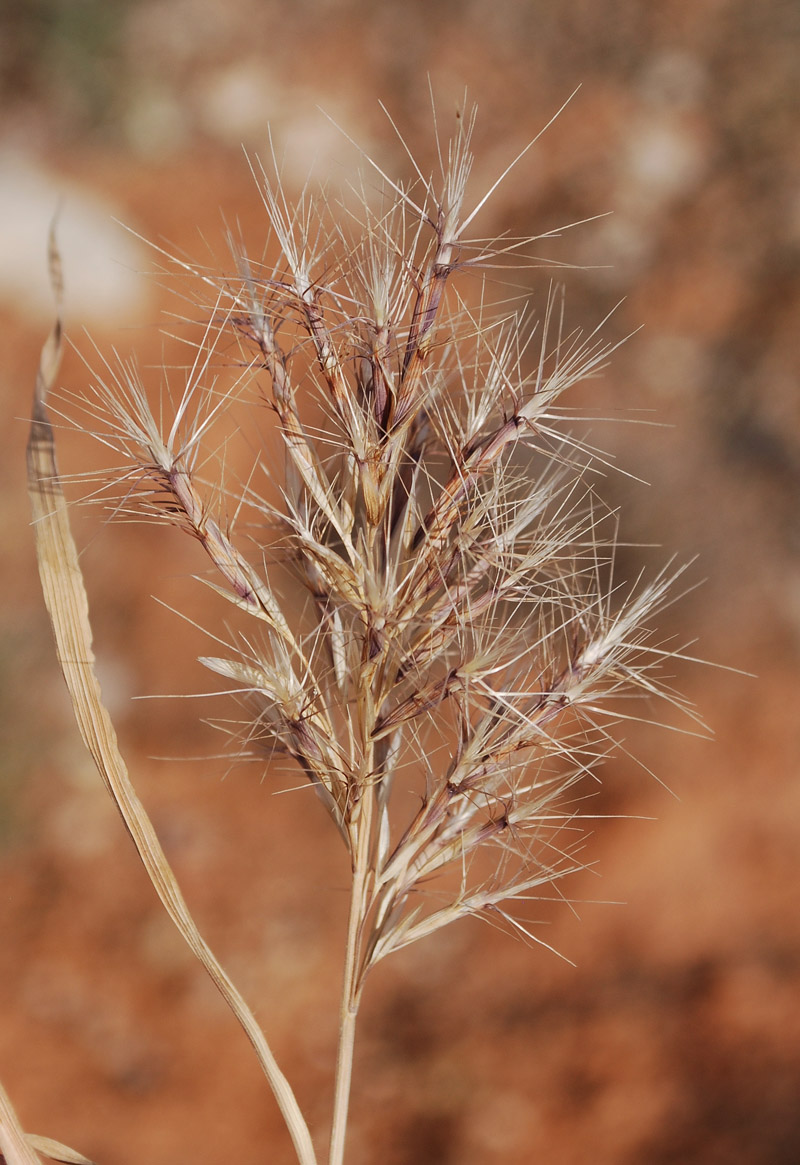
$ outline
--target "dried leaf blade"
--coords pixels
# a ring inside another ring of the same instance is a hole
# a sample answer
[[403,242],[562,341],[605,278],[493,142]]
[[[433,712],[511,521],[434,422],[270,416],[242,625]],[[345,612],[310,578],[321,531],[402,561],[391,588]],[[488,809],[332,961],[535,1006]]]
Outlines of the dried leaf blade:
[[[292,1091],[250,1009],[202,937],[190,913],[149,818],[134,789],[117,743],[116,733],[102,697],[96,674],[87,596],[57,466],[54,434],[45,403],[59,369],[63,340],[61,314],[63,291],[59,253],[51,230],[50,247],[50,275],[57,302],[57,319],[42,351],[33,404],[33,415],[27,451],[29,493],[33,513],[38,565],[45,601],[56,641],[57,653],[81,735],[133,840],[142,863],[164,907],[193,953],[201,962],[243,1028],[256,1053],[284,1117],[301,1165],[316,1165],[316,1157],[309,1132]],[[38,1165],[38,1157],[25,1141],[29,1155],[18,1149],[12,1165]]]

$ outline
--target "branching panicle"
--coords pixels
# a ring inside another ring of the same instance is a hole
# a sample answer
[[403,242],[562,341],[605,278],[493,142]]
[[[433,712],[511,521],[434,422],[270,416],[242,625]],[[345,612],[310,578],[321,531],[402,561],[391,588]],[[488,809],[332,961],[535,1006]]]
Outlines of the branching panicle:
[[[244,635],[229,657],[206,657],[201,662],[236,685],[253,714],[245,739],[266,754],[275,747],[290,755],[316,790],[347,846],[354,879],[343,1006],[342,1041],[331,1162],[340,1163],[353,1025],[367,972],[385,956],[467,915],[483,916],[533,937],[513,909],[582,867],[575,787],[609,751],[625,698],[660,694],[659,670],[668,653],[653,644],[646,626],[674,579],[668,572],[621,602],[612,583],[614,522],[604,516],[591,484],[602,458],[569,429],[559,403],[565,390],[601,370],[612,348],[593,335],[565,334],[561,293],[551,291],[541,327],[488,301],[488,284],[461,285],[458,276],[523,252],[524,245],[470,243],[468,232],[485,198],[467,210],[474,114],[466,115],[441,162],[439,185],[418,169],[412,187],[387,178],[382,196],[367,194],[335,224],[325,197],[304,192],[294,208],[263,166],[254,167],[279,258],[269,269],[235,248],[236,275],[219,279],[197,272],[213,294],[210,316],[176,401],[166,388],[155,412],[133,370],[110,374],[84,403],[99,439],[124,459],[118,512],[173,521],[198,539],[218,573],[215,588],[261,624],[258,644]],[[212,438],[228,410],[248,398],[270,407],[282,449],[283,473],[266,452],[240,487],[205,479],[216,452]],[[239,372],[227,387],[210,372],[223,335],[239,343]],[[417,811],[404,821],[393,798],[401,783],[419,796]],[[254,483],[266,474],[268,501]]]

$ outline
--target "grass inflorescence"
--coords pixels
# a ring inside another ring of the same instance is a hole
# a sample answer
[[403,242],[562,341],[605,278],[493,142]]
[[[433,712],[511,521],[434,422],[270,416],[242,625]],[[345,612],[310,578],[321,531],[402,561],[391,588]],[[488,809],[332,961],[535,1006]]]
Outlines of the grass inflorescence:
[[[655,640],[650,621],[670,596],[675,570],[623,591],[613,576],[616,523],[596,492],[607,462],[578,431],[563,394],[603,369],[611,350],[597,330],[588,335],[566,330],[562,294],[552,289],[540,321],[501,294],[504,268],[529,262],[533,239],[475,239],[474,223],[490,194],[467,206],[474,114],[464,114],[448,147],[439,147],[439,178],[427,178],[417,164],[406,186],[369,161],[378,190],[364,181],[337,210],[322,191],[289,202],[278,172],[253,164],[272,234],[256,259],[232,239],[234,267],[223,276],[175,259],[198,291],[207,320],[176,392],[165,390],[154,407],[134,367],[107,365],[79,401],[82,425],[114,452],[116,465],[92,491],[117,517],[173,523],[197,539],[216,571],[211,585],[253,625],[219,638],[229,649],[201,661],[238,693],[248,718],[239,730],[239,749],[252,758],[288,754],[319,797],[350,858],[352,890],[345,956],[330,1165],[343,1162],[356,1019],[368,972],[389,955],[464,917],[481,917],[540,943],[526,904],[556,892],[565,876],[584,868],[581,789],[614,746],[616,726],[637,714],[631,699],[661,696],[682,707],[663,674],[672,652]],[[137,803],[122,813],[167,908],[240,1016],[278,1097],[303,1165],[318,1160],[307,1125],[254,1020],[173,896],[171,873]],[[248,472],[233,485],[218,427],[248,403],[270,414],[281,457],[257,453]],[[45,499],[39,524],[52,514],[55,463],[35,467],[36,445],[53,447],[41,391],[32,475]],[[88,742],[118,804],[126,778],[114,776],[107,740]]]

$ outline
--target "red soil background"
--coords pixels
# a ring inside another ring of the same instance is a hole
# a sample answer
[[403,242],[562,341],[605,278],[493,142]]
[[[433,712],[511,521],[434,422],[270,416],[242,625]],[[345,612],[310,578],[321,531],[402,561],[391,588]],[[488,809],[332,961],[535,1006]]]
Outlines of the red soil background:
[[[584,399],[604,413],[659,421],[664,427],[598,423],[597,440],[647,487],[610,473],[606,498],[623,509],[623,538],[664,548],[623,553],[628,577],[674,553],[705,583],[663,616],[664,633],[699,641],[693,653],[756,676],[690,665],[676,677],[716,734],[713,743],[641,728],[626,743],[676,796],[626,758],[607,763],[597,811],[650,818],[601,822],[588,844],[593,870],[570,885],[578,910],[551,913],[544,936],[575,965],[471,923],[409,950],[373,976],[358,1037],[349,1163],[427,1164],[792,1165],[800,1159],[800,672],[800,327],[800,13],[794,0],[720,0],[422,3],[161,0],[157,3],[40,0],[6,6],[0,18],[0,145],[5,173],[36,168],[54,194],[101,196],[122,221],[199,259],[223,250],[223,213],[259,251],[266,224],[239,145],[265,153],[270,123],[292,184],[312,163],[335,184],[347,179],[354,153],[315,107],[322,107],[389,167],[409,168],[377,101],[383,100],[422,158],[432,160],[429,74],[443,125],[467,86],[479,106],[475,191],[485,188],[580,83],[578,95],[493,200],[485,230],[533,233],[611,211],[547,246],[547,254],[582,269],[564,271],[569,322],[590,328],[622,299],[606,330],[612,340],[642,325]],[[2,286],[0,511],[4,538],[0,632],[0,1075],[27,1128],[71,1143],[102,1165],[292,1161],[291,1147],[245,1040],[167,924],[73,728],[39,591],[24,491],[24,421],[48,310],[7,277]],[[202,690],[201,639],[152,600],[153,594],[194,615],[206,609],[187,577],[202,567],[189,540],[143,529],[105,531],[78,514],[100,663],[129,764],[202,929],[257,1012],[322,1144],[329,1119],[347,873],[338,842],[301,794],[273,797],[270,775],[151,758],[199,755],[215,747],[188,701],[132,701],[138,694]],[[87,322],[101,350],[138,348],[144,364],[158,360],[158,289],[110,308],[101,281],[69,320],[73,336]],[[5,263],[31,209],[25,199],[3,204]],[[541,307],[549,276],[535,271],[517,275]],[[86,446],[64,441],[64,468],[80,470]],[[77,389],[85,372],[69,358],[62,379]],[[67,266],[67,286],[90,273]]]

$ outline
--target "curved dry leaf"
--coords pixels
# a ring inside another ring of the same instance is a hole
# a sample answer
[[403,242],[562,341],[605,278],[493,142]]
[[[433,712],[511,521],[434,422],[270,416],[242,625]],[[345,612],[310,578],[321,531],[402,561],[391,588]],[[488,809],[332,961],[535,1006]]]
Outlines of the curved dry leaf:
[[90,1159],[67,1146],[51,1138],[28,1134],[27,1139],[30,1145],[38,1152],[55,1161],[62,1162],[66,1165],[95,1165]]
[[[116,805],[159,898],[190,949],[201,962],[248,1036],[281,1110],[301,1165],[316,1165],[316,1157],[309,1131],[294,1095],[250,1009],[202,937],[190,913],[149,818],[132,785],[118,746],[115,730],[104,704],[95,671],[88,601],[58,471],[53,430],[44,404],[60,363],[62,332],[60,313],[62,287],[59,255],[51,232],[50,271],[59,311],[52,333],[43,348],[33,405],[33,416],[28,446],[28,487],[33,511],[39,572],[57,646],[57,652],[81,735]],[[39,1160],[34,1155],[17,1157],[20,1165]]]

